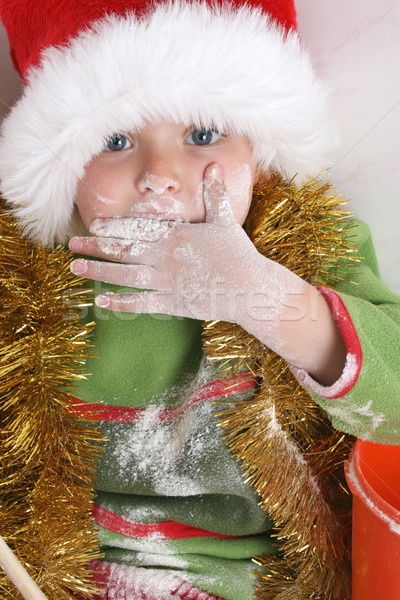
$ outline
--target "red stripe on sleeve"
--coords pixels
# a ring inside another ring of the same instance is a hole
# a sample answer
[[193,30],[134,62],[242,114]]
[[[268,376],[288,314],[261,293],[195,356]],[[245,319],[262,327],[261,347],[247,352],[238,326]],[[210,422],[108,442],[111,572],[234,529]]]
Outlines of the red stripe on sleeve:
[[173,540],[200,537],[225,538],[230,539],[239,537],[209,531],[174,521],[170,521],[158,523],[150,523],[146,524],[133,522],[95,503],[93,509],[93,514],[96,524],[116,533],[135,538],[150,540]]
[[338,380],[329,387],[324,386],[315,381],[306,371],[297,368],[292,365],[289,365],[290,370],[303,385],[311,391],[322,397],[330,399],[336,399],[340,398],[349,392],[353,387],[357,381],[361,371],[363,355],[361,344],[351,317],[340,295],[331,289],[318,287],[319,292],[324,296],[336,321],[344,341],[346,349],[346,363],[342,374]]
[[350,315],[341,297],[335,291],[328,288],[318,287],[318,291],[323,295],[329,306],[336,320],[346,346],[346,352],[356,356],[357,362],[361,369],[362,357],[362,347],[357,332]]

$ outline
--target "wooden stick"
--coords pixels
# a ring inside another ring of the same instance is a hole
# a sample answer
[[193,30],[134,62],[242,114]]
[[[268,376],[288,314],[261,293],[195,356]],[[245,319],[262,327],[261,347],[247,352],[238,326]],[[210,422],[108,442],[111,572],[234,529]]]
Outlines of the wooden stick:
[[34,581],[1,536],[0,537],[0,566],[12,582],[22,595],[25,600],[47,600],[47,598]]

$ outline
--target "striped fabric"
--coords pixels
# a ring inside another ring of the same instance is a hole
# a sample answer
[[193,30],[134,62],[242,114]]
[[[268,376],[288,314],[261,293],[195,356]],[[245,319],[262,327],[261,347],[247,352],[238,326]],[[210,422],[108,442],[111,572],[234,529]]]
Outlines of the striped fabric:
[[96,582],[103,588],[101,593],[97,596],[96,600],[223,600],[222,598],[211,595],[194,586],[179,575],[172,571],[167,570],[163,571],[147,569],[104,562],[93,562],[92,566]]

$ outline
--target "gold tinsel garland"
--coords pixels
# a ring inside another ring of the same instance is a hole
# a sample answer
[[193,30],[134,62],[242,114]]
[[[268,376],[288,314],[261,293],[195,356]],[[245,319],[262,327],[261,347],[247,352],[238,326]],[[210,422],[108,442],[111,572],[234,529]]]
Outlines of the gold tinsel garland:
[[[351,499],[343,476],[343,463],[348,455],[352,442],[351,438],[333,430],[328,420],[310,396],[298,383],[282,359],[237,325],[221,322],[210,322],[204,326],[204,345],[207,359],[220,362],[219,376],[232,370],[247,368],[256,378],[259,386],[255,395],[250,401],[241,401],[222,407],[217,416],[227,445],[242,465],[245,477],[261,496],[261,504],[275,524],[279,551],[277,555],[265,555],[254,560],[262,569],[256,572],[258,580],[256,595],[263,600],[346,600],[350,598],[350,565]],[[256,185],[250,212],[245,225],[248,235],[260,253],[278,262],[312,284],[333,287],[358,259],[355,248],[351,245],[351,228],[341,197],[331,192],[328,184],[312,180],[301,187],[282,181],[277,174]]]
[[[86,599],[93,595],[87,564],[99,551],[91,513],[93,471],[101,440],[99,434],[87,424],[76,420],[69,410],[71,383],[81,376],[86,329],[76,318],[85,300],[82,291],[70,292],[76,285],[76,278],[70,274],[68,266],[71,256],[61,248],[51,251],[31,246],[21,235],[7,212],[1,209],[0,220],[0,297],[2,312],[0,351],[1,483],[0,532],[50,600],[69,600],[77,594]],[[262,504],[276,524],[280,551],[279,555],[259,557],[256,561],[265,570],[258,574],[257,595],[264,600],[346,600],[349,596],[349,566],[350,498],[343,478],[342,467],[351,443],[350,439],[334,431],[313,400],[298,384],[283,361],[238,326],[214,321],[205,326],[205,347],[208,358],[222,362],[222,369],[247,367],[259,381],[258,392],[252,400],[221,409],[218,417],[229,447],[241,462],[248,480],[262,497]],[[313,181],[300,188],[282,182],[275,176],[256,187],[251,211],[246,223],[248,234],[261,253],[277,261],[312,283],[334,287],[336,277],[356,255],[348,240],[347,216],[340,207],[340,198],[328,192],[330,186]],[[13,600],[19,596],[4,574],[0,573],[0,591],[4,600]]]
[[[89,422],[79,421],[70,409],[73,382],[81,378],[85,352],[85,339],[89,330],[78,319],[81,308],[87,304],[83,289],[77,289],[77,279],[68,271],[72,254],[62,248],[51,250],[32,246],[21,234],[1,200],[0,209],[0,303],[1,309],[0,342],[0,533],[32,577],[50,600],[70,600],[77,597],[90,599],[95,591],[88,567],[91,560],[100,556],[94,522],[91,516],[93,475],[102,440],[100,435]],[[23,598],[0,569],[0,597],[4,600]]]

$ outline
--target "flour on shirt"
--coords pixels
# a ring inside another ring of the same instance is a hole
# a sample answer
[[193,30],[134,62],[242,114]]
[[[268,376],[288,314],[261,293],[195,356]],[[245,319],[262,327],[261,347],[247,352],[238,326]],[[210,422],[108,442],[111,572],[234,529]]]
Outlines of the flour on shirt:
[[209,435],[213,417],[211,407],[203,404],[200,411],[190,409],[183,414],[182,418],[172,423],[160,423],[159,418],[163,407],[157,406],[151,406],[146,409],[139,423],[130,429],[128,435],[123,437],[113,450],[114,457],[119,467],[119,477],[128,477],[132,480],[139,479],[149,482],[155,493],[171,495],[194,495],[204,492],[201,482],[196,483],[196,474],[199,457],[207,452],[204,446],[205,438]]
[[146,552],[137,552],[135,558],[136,564],[142,567],[166,567],[184,569],[188,569],[188,562],[181,557],[184,555],[158,553],[159,549],[157,547],[157,554],[154,554]]
[[173,600],[173,594],[185,581],[178,572],[163,570],[158,570],[122,565],[112,565],[107,586],[108,593],[108,597],[117,599],[122,596],[126,600],[136,600],[147,597],[151,598],[155,597],[159,600]]
[[[113,438],[107,453],[107,463],[111,465],[116,479],[116,484],[122,493],[134,493],[137,489],[140,494],[153,494],[165,496],[191,496],[210,493],[232,494],[236,493],[242,496],[252,496],[251,490],[245,484],[239,464],[233,460],[224,443],[214,415],[214,406],[211,401],[206,400],[194,405],[184,402],[190,398],[190,391],[186,388],[187,392],[180,396],[184,400],[170,408],[166,407],[165,397],[171,397],[172,390],[168,390],[157,402],[144,409],[139,421],[131,424],[112,424],[108,438]],[[191,385],[197,388],[208,374],[204,373]]]
[[364,431],[364,439],[368,439],[378,428],[385,421],[385,417],[383,413],[376,413],[372,408],[373,400],[367,400],[365,404],[361,405],[357,404],[352,404],[348,401],[344,403],[340,403],[340,398],[330,405],[329,410],[330,415],[341,420],[354,428],[362,428]]

